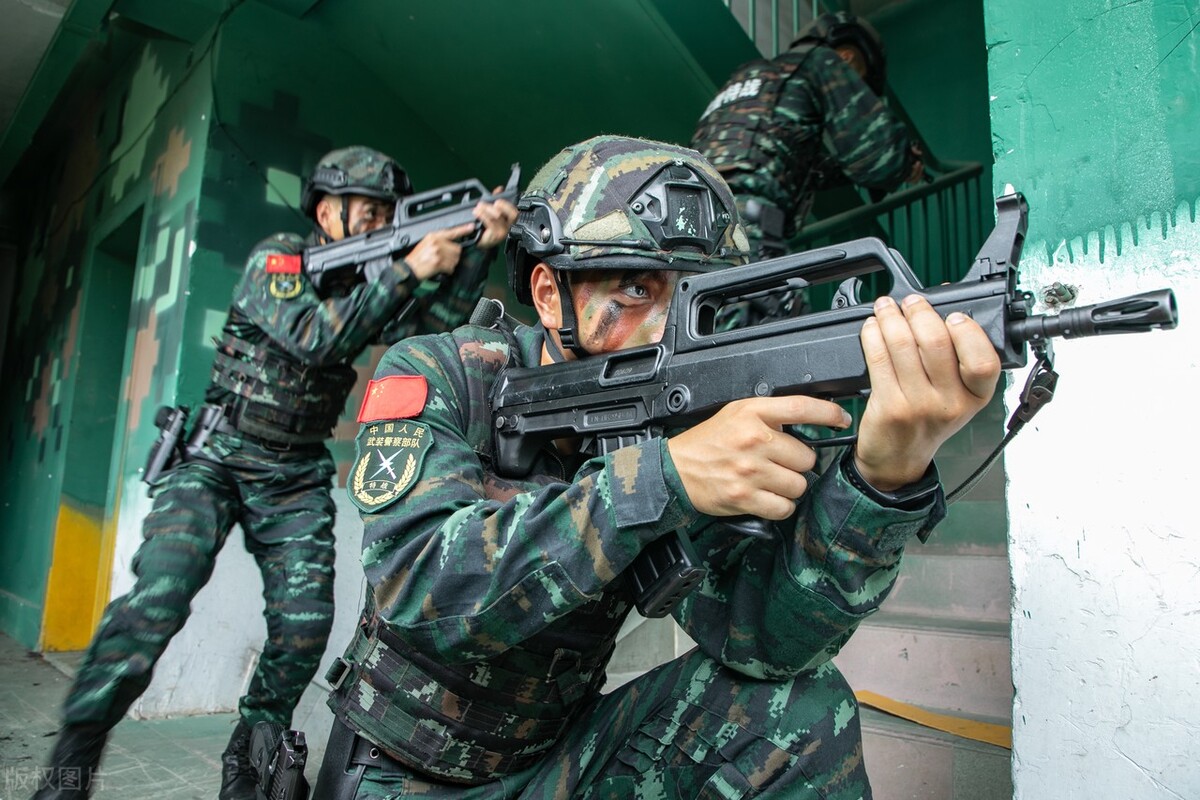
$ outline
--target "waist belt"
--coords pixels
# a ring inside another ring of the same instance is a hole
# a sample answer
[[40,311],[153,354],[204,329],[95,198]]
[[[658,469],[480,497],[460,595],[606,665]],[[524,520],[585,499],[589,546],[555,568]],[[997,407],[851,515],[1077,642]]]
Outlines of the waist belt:
[[[471,667],[487,674],[487,683],[472,684],[464,675],[409,651],[382,627],[374,632],[359,630],[344,659],[339,659],[326,677],[336,689],[329,702],[338,718],[397,762],[448,781],[474,785],[518,772],[539,762],[560,737],[603,670],[580,670],[578,664],[559,663],[557,656],[551,663],[551,674],[544,677],[509,672],[485,661]],[[557,699],[552,696],[554,687],[559,689]]]
[[236,415],[234,410],[228,406],[207,404],[202,409],[199,424],[190,444],[197,444],[194,440],[200,430],[206,431],[198,444],[202,445],[210,432],[237,437],[251,442],[266,449],[278,452],[297,451],[309,449],[317,449],[323,446],[321,442],[310,442],[304,443],[277,441],[240,429],[234,420]]

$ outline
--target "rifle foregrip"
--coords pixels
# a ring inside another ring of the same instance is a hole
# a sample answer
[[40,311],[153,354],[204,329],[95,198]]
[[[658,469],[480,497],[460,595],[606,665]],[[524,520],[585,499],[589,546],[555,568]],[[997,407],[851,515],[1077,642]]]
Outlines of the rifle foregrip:
[[702,566],[691,542],[678,530],[653,542],[645,547],[629,568],[635,594],[635,603],[642,616],[650,618],[664,617],[706,576],[707,570]]

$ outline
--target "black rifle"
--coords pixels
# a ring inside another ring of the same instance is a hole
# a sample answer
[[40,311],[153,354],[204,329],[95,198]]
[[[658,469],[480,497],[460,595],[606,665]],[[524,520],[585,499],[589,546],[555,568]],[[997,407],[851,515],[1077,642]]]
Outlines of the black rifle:
[[308,753],[304,734],[298,731],[286,730],[279,724],[268,722],[258,722],[252,730],[250,744],[250,762],[257,774],[255,792],[257,800],[308,800],[309,786],[304,774]]
[[[1174,293],[1166,289],[1045,315],[1032,314],[1033,295],[1017,288],[1017,269],[1027,224],[1027,204],[1019,193],[997,198],[998,221],[965,278],[955,283],[923,288],[899,253],[874,237],[682,279],[673,298],[663,338],[660,343],[568,362],[503,371],[493,398],[496,466],[502,475],[526,476],[539,450],[556,438],[583,437],[583,453],[598,455],[702,422],[731,401],[755,396],[806,395],[839,401],[869,393],[869,376],[858,336],[864,320],[873,314],[872,303],[860,300],[861,276],[886,270],[893,282],[887,293],[898,300],[910,294],[923,295],[943,317],[956,311],[968,314],[985,329],[1006,370],[1025,366],[1027,342],[1035,349],[1041,366],[1050,364],[1050,337],[1076,337],[1174,328],[1178,320]],[[688,539],[678,532],[648,545],[630,568],[639,610],[645,616],[664,616],[705,574]],[[721,307],[733,299],[776,294],[839,280],[831,309],[718,333],[714,322]],[[1046,369],[1034,386],[1033,406],[1048,401],[1056,374]],[[772,535],[761,519],[733,525],[752,535]],[[818,445],[851,444],[852,435],[819,440]]]
[[[303,268],[315,288],[320,291],[327,282],[352,283],[364,280],[368,264],[385,258],[388,263],[412,249],[429,233],[476,221],[471,211],[480,200],[506,199],[516,204],[519,192],[520,166],[513,163],[509,181],[501,193],[493,195],[475,178],[402,198],[397,202],[391,225],[326,244],[307,248],[303,254]],[[461,243],[468,246],[477,244],[482,234],[482,225],[477,224],[474,233]]]

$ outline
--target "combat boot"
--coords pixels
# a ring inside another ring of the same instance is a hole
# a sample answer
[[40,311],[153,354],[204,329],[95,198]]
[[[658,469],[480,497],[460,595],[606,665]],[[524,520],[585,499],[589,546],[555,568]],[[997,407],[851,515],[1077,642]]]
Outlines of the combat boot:
[[40,774],[38,788],[32,800],[86,800],[99,780],[98,769],[110,726],[100,724],[66,724],[59,732],[57,740],[46,769]]
[[250,743],[251,729],[242,718],[238,723],[222,756],[222,780],[218,800],[255,800],[256,791],[257,774],[252,765],[250,755]]

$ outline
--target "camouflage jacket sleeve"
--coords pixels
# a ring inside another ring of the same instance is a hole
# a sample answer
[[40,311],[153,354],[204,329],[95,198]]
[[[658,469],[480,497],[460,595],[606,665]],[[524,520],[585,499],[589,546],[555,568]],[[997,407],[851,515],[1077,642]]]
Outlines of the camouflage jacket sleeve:
[[472,247],[464,249],[459,265],[452,274],[441,281],[426,281],[419,283],[413,295],[416,301],[414,311],[397,324],[390,324],[381,332],[380,343],[390,345],[414,335],[447,332],[465,324],[483,292],[495,251]]
[[779,541],[765,541],[729,533],[715,524],[692,535],[700,556],[709,565],[709,578],[676,609],[676,619],[708,655],[736,670],[760,678],[779,679],[832,659],[863,619],[875,612],[893,587],[907,537],[933,527],[947,514],[940,488],[929,504],[914,512],[880,506],[850,484],[837,463],[811,484],[790,522],[777,525],[782,534]]
[[829,48],[817,47],[805,64],[803,80],[793,79],[780,98],[777,113],[787,115],[789,108],[795,107],[800,113],[811,106],[815,91],[823,122],[822,151],[851,182],[863,186],[891,189],[901,184],[911,170],[910,135],[904,124],[894,116],[856,73]]
[[431,440],[411,481],[388,506],[368,511],[372,498],[356,489],[369,486],[375,464],[360,432],[356,464],[364,466],[351,469],[350,496],[364,513],[363,564],[378,612],[418,650],[453,662],[489,657],[532,637],[558,619],[601,595],[621,574],[647,542],[692,523],[698,515],[688,502],[668,489],[663,464],[665,447],[659,439],[586,462],[576,473],[562,476],[547,458],[529,479],[509,480],[496,477],[489,468],[491,414],[488,400],[493,377],[508,357],[508,344],[498,334],[466,327],[454,333],[410,339],[388,349],[377,370],[376,381],[396,375],[423,376],[429,396],[420,412],[404,420],[410,429],[421,426],[420,440]]
[[[278,234],[263,241],[252,251],[232,303],[276,344],[301,362],[318,365],[344,362],[354,357],[373,340],[409,297],[417,284],[406,264],[398,262],[374,282],[357,284],[346,296],[321,299],[298,265],[306,241],[293,234]],[[280,272],[267,265],[272,255],[290,257],[288,271]]]
[[945,507],[941,492],[921,510],[905,511],[880,506],[849,483],[837,463],[810,485],[790,523],[776,526],[787,534],[772,542],[732,534],[715,524],[693,534],[697,550],[709,567],[708,579],[675,610],[676,620],[707,654],[732,668],[755,677],[779,679],[826,662],[837,653],[862,620],[877,610],[892,588],[898,572],[904,545],[911,535],[932,527],[944,517]]

